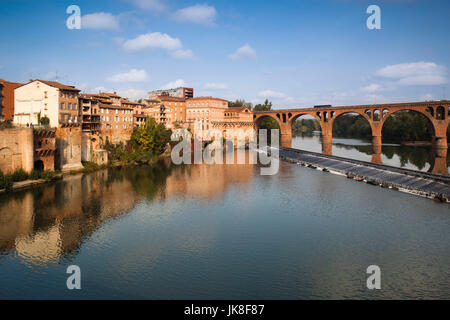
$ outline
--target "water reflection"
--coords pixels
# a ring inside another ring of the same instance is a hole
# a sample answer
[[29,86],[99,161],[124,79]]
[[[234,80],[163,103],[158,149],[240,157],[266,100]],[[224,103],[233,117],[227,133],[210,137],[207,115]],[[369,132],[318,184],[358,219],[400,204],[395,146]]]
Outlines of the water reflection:
[[230,165],[220,166],[198,165],[176,167],[171,165],[169,159],[150,167],[125,168],[121,169],[107,169],[86,175],[80,174],[66,177],[61,181],[34,189],[11,194],[0,195],[0,257],[14,251],[21,258],[28,263],[39,265],[58,261],[61,257],[77,252],[84,238],[92,234],[106,221],[117,217],[131,210],[141,201],[159,201],[178,196],[201,199],[212,201],[222,196],[230,186],[238,184],[245,190],[252,178],[254,170],[252,165]]
[[357,139],[337,138],[333,138],[333,144],[324,146],[321,142],[320,136],[298,136],[293,138],[292,143],[293,148],[297,148],[315,152],[320,152],[333,155],[382,164],[446,175],[449,175],[450,159],[446,150],[436,150],[430,146],[429,147],[417,146],[407,146],[392,144],[384,144],[381,146],[373,146],[371,142]]

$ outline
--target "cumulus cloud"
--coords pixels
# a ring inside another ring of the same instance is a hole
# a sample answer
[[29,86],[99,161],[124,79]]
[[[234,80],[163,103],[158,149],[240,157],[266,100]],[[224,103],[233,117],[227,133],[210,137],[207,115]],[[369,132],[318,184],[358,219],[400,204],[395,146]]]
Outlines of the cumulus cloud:
[[229,86],[225,83],[206,83],[204,87],[205,89],[222,90],[229,88],[227,87]]
[[115,16],[109,13],[100,12],[98,13],[88,14],[81,17],[81,27],[87,29],[100,29],[119,30],[119,19]]
[[123,44],[124,49],[130,51],[135,51],[152,48],[162,49],[169,50],[177,50],[182,48],[182,43],[178,38],[174,38],[167,34],[158,32],[153,32],[151,33],[143,34],[134,39],[125,41]]
[[373,92],[382,91],[383,89],[380,84],[373,83],[367,86],[362,88],[361,90],[367,92]]
[[258,93],[258,96],[268,98],[286,98],[286,95],[283,93],[271,90],[265,90]]
[[141,70],[135,69],[131,69],[131,70],[125,73],[120,73],[108,78],[107,80],[113,82],[140,82],[148,80],[148,76],[146,71],[142,69]]
[[181,49],[177,50],[169,52],[169,55],[174,58],[177,59],[193,59],[194,57],[194,55],[192,51],[188,49],[186,50]]
[[202,4],[198,4],[193,6],[181,9],[176,11],[172,16],[173,19],[179,22],[188,22],[198,24],[207,25],[211,26],[215,24],[215,21],[217,14],[215,7],[206,4],[200,5]]
[[158,12],[162,11],[166,9],[166,5],[165,0],[125,0],[140,9],[146,10],[150,10]]
[[376,75],[389,79],[396,80],[398,84],[407,86],[414,85],[436,85],[445,84],[447,81],[445,67],[438,65],[433,62],[416,62],[412,63],[406,63],[387,66],[377,71]]
[[256,52],[248,43],[238,49],[237,50],[236,52],[229,55],[229,58],[232,60],[241,60],[246,58],[250,58],[252,59],[256,58]]
[[172,88],[183,87],[187,85],[183,79],[177,79],[177,80],[170,82],[160,88],[162,90],[170,89]]
[[124,41],[124,39],[118,38],[114,39],[114,42],[125,50],[130,52],[134,52],[147,49],[161,49],[166,51],[170,57],[177,59],[194,59],[194,55],[192,51],[188,49],[184,49],[181,40],[177,38],[172,37],[168,34],[157,32],[152,32],[140,35],[134,39]]

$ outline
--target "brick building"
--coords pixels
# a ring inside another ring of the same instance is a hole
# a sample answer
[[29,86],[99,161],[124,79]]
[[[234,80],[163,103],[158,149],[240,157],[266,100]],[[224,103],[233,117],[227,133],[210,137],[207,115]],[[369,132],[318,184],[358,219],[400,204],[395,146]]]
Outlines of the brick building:
[[101,96],[93,94],[81,94],[79,97],[79,115],[81,120],[82,126],[82,132],[87,132],[93,134],[99,134],[101,130],[101,124],[100,107],[103,98]]
[[152,91],[149,92],[149,98],[152,99],[157,99],[162,96],[174,97],[178,98],[189,99],[194,97],[194,88],[178,87],[176,88],[168,89],[164,89]]
[[0,116],[0,120],[6,120],[13,121],[14,115],[14,90],[24,83],[17,83],[11,82],[1,79],[0,80]]
[[115,93],[98,93],[103,99],[100,106],[101,135],[105,142],[108,141],[114,143],[126,142],[130,139],[133,128],[134,109],[128,100],[123,99]]

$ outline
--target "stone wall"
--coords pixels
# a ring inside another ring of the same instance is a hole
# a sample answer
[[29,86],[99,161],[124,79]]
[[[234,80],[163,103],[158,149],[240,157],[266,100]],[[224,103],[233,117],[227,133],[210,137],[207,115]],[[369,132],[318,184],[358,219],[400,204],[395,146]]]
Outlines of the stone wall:
[[55,168],[62,171],[70,171],[82,169],[83,167],[81,163],[82,147],[82,137],[81,126],[77,125],[68,125],[56,129],[56,145],[55,164]]
[[108,156],[107,151],[100,148],[100,142],[101,140],[99,135],[83,132],[82,135],[81,161],[86,161],[93,162],[99,165],[108,164]]
[[0,169],[3,173],[12,172],[17,169],[22,168],[29,173],[34,167],[34,151],[33,128],[12,128],[10,129],[6,129],[0,130]]

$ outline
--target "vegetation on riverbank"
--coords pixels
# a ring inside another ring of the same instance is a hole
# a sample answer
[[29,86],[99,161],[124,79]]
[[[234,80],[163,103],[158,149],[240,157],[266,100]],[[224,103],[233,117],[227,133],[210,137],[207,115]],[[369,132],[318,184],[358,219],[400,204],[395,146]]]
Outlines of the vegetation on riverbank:
[[44,171],[32,170],[29,174],[21,168],[11,173],[4,174],[1,170],[0,172],[0,190],[4,189],[4,190],[8,191],[12,190],[14,182],[19,182],[29,180],[38,180],[51,181],[59,177],[59,174],[56,172],[48,171]]
[[172,132],[165,127],[163,123],[157,124],[153,118],[147,118],[147,119],[144,125],[139,127],[135,127],[130,139],[127,143],[122,143],[114,144],[107,141],[103,148],[107,150],[110,163],[118,162],[124,164],[145,164],[153,162],[166,151]]

